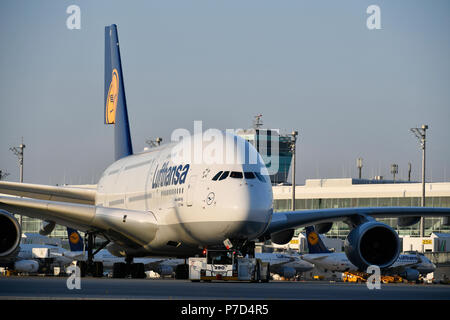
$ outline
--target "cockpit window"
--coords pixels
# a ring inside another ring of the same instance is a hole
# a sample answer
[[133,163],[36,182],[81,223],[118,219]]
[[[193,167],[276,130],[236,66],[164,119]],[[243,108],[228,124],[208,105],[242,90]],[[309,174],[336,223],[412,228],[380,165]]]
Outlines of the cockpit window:
[[245,179],[255,179],[255,174],[252,172],[244,172],[244,175]]
[[242,172],[238,172],[235,171],[231,172],[230,177],[232,178],[236,178],[241,179],[243,178],[243,174]]
[[227,178],[229,174],[229,171],[224,171],[223,173],[218,180],[223,180]]
[[224,171],[220,171],[211,179],[215,181],[216,181],[223,172]]
[[266,182],[264,177],[260,174],[258,172],[254,172],[254,173],[258,179],[259,180],[262,182]]

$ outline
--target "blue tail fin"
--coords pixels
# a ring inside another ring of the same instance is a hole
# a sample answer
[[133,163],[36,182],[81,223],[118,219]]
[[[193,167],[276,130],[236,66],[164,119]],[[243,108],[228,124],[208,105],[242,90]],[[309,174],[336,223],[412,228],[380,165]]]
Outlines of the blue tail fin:
[[69,238],[70,251],[83,251],[84,247],[83,244],[83,240],[79,233],[75,230],[68,227],[67,226],[68,240]]
[[332,251],[329,251],[321,239],[319,235],[315,230],[313,226],[310,226],[305,228],[306,232],[306,236],[308,247],[309,253],[329,253]]
[[118,37],[117,32],[117,25],[105,26],[105,124],[114,124],[115,154],[115,160],[125,157],[129,155],[133,154],[132,147],[126,102],[125,91],[122,70]]

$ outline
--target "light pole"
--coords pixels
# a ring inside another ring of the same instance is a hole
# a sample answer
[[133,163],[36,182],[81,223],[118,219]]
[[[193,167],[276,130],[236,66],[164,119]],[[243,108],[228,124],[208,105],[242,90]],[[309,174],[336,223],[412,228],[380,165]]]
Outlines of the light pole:
[[[23,143],[23,136],[22,138],[22,142],[19,147],[11,147],[10,150],[18,157],[19,163],[20,177],[20,181],[22,184],[23,180],[23,170],[24,150],[25,146]],[[22,226],[23,219],[21,214],[19,217],[19,224]]]
[[363,178],[362,177],[362,171],[363,163],[362,165],[363,159],[361,157],[357,159],[357,167],[359,171],[359,179]]
[[8,172],[1,170],[0,171],[0,180],[1,180],[7,176],[10,175]]
[[392,164],[391,167],[391,174],[393,174],[393,180],[395,184],[395,179],[396,175],[398,172],[398,165],[396,164]]
[[295,191],[296,183],[295,179],[296,171],[296,141],[298,133],[298,131],[292,131],[291,135],[292,135],[291,143],[292,161],[293,166],[292,169],[292,205],[291,205],[293,212],[295,209]]
[[23,169],[24,151],[25,146],[23,143],[23,139],[22,137],[22,142],[19,147],[11,147],[10,150],[17,156],[19,160],[20,178],[20,182],[23,182]]
[[[422,125],[421,128],[412,128],[410,129],[420,141],[422,152],[422,194],[421,207],[425,207],[426,203],[425,202],[425,165],[426,143],[426,130],[428,129],[428,125]],[[421,217],[420,224],[420,237],[424,237],[425,222],[423,217]]]
[[412,181],[411,180],[411,176],[412,166],[410,162],[408,164],[408,182]]
[[160,146],[161,143],[163,139],[160,137],[159,137],[154,140],[148,140],[145,142],[151,146],[149,147],[156,147]]

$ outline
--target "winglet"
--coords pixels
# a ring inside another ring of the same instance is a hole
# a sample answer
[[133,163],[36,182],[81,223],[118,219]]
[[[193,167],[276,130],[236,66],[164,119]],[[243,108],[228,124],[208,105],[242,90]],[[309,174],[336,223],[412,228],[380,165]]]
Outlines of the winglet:
[[105,124],[114,124],[115,130],[114,134],[115,138],[115,160],[125,157],[129,155],[133,154],[127,109],[122,69],[118,36],[117,31],[117,25],[105,26],[105,89],[104,93],[105,103]]

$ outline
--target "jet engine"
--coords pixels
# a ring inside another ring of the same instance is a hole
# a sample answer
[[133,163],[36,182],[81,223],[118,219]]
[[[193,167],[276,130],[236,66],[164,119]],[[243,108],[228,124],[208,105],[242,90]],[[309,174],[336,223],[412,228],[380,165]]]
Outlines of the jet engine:
[[19,260],[14,263],[14,270],[18,272],[34,273],[38,271],[39,267],[39,263],[37,261],[33,260]]
[[352,230],[345,241],[344,244],[345,253],[350,261],[361,270],[365,271],[369,265],[378,265],[381,269],[391,266],[397,259],[400,252],[400,243],[397,233],[389,226],[380,222],[370,221],[359,225]]
[[18,251],[21,238],[21,228],[18,222],[13,215],[8,212],[4,210],[0,210],[0,258],[4,258],[15,257]]
[[415,281],[419,279],[419,275],[420,275],[418,270],[410,268],[409,268],[404,271],[405,272],[400,273],[400,276],[403,278],[408,280],[409,281]]
[[39,229],[39,234],[45,236],[49,235],[54,229],[56,225],[55,222],[51,221],[43,221],[41,227],[40,231]]
[[293,229],[287,229],[289,230],[285,230],[275,233],[271,234],[271,241],[276,244],[281,245],[282,245],[286,244],[290,242],[294,234],[295,230]]

